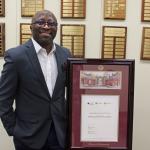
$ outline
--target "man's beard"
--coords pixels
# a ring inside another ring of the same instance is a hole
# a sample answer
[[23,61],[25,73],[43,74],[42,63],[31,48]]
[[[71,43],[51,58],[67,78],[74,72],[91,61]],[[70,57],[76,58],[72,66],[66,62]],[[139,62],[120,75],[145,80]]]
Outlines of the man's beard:
[[37,42],[40,44],[38,45],[41,45],[43,47],[48,45],[52,45],[53,43],[53,39],[51,37],[47,38],[48,37],[41,37],[43,38],[39,38]]

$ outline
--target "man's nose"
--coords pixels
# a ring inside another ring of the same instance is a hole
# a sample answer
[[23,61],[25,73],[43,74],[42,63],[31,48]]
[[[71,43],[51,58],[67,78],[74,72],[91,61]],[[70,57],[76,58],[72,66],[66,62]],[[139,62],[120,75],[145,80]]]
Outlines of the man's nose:
[[46,28],[50,28],[50,27],[46,21],[43,27]]

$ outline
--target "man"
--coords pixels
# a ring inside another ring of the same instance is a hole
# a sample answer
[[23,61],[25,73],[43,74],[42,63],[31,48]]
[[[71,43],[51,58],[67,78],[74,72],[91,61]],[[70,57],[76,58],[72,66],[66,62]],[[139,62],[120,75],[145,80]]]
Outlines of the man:
[[[5,63],[2,72],[0,82],[0,116],[4,126],[6,130],[9,135],[14,137],[14,143],[16,150],[63,150],[65,146],[66,130],[67,121],[66,110],[65,89],[66,83],[66,61],[69,56],[70,58],[70,52],[66,49],[58,45],[53,42],[57,32],[57,20],[53,13],[47,10],[42,10],[44,11],[37,12],[33,18],[32,17],[32,22],[30,27],[32,32],[32,38],[24,44],[14,48],[7,50],[5,56]],[[12,106],[15,99],[15,111]]]

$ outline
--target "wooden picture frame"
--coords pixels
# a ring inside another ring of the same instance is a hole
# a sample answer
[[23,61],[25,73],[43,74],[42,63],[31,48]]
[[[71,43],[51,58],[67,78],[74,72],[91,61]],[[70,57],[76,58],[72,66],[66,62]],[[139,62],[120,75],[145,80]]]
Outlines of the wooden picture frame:
[[89,59],[69,58],[68,61],[67,82],[68,80],[67,97],[69,103],[69,107],[68,111],[69,117],[68,139],[67,149],[72,150],[123,150],[132,150],[132,143],[133,121],[133,115],[134,93],[134,68],[135,60],[115,60]]

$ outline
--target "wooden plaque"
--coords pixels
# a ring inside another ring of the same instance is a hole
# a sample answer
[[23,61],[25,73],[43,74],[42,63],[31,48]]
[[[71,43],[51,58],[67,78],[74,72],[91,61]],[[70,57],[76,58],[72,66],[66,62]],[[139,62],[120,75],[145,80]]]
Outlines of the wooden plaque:
[[127,29],[128,28],[124,27],[108,26],[103,26],[103,30],[102,45],[102,58],[115,59],[125,59],[126,55],[126,43]]
[[4,56],[5,48],[5,23],[0,23],[0,56]]
[[4,17],[5,15],[5,0],[0,0],[0,16]]
[[126,16],[126,0],[104,0],[104,18],[107,19],[120,19],[124,20]]
[[61,44],[64,48],[65,47],[72,51],[71,52],[74,57],[84,57],[85,49],[85,25],[61,25]]
[[20,26],[20,44],[23,44],[24,43],[31,38],[31,32],[30,27],[30,23],[21,23]]
[[150,0],[142,0],[142,11],[141,20],[147,22],[149,22],[150,20]]
[[150,27],[144,27],[143,30],[142,42],[141,55],[141,60],[150,60]]
[[36,12],[44,9],[44,0],[22,0],[21,3],[21,16],[24,17],[32,17],[35,13]]
[[81,18],[85,18],[86,10],[86,0],[61,0],[61,18],[78,18],[76,19]]

